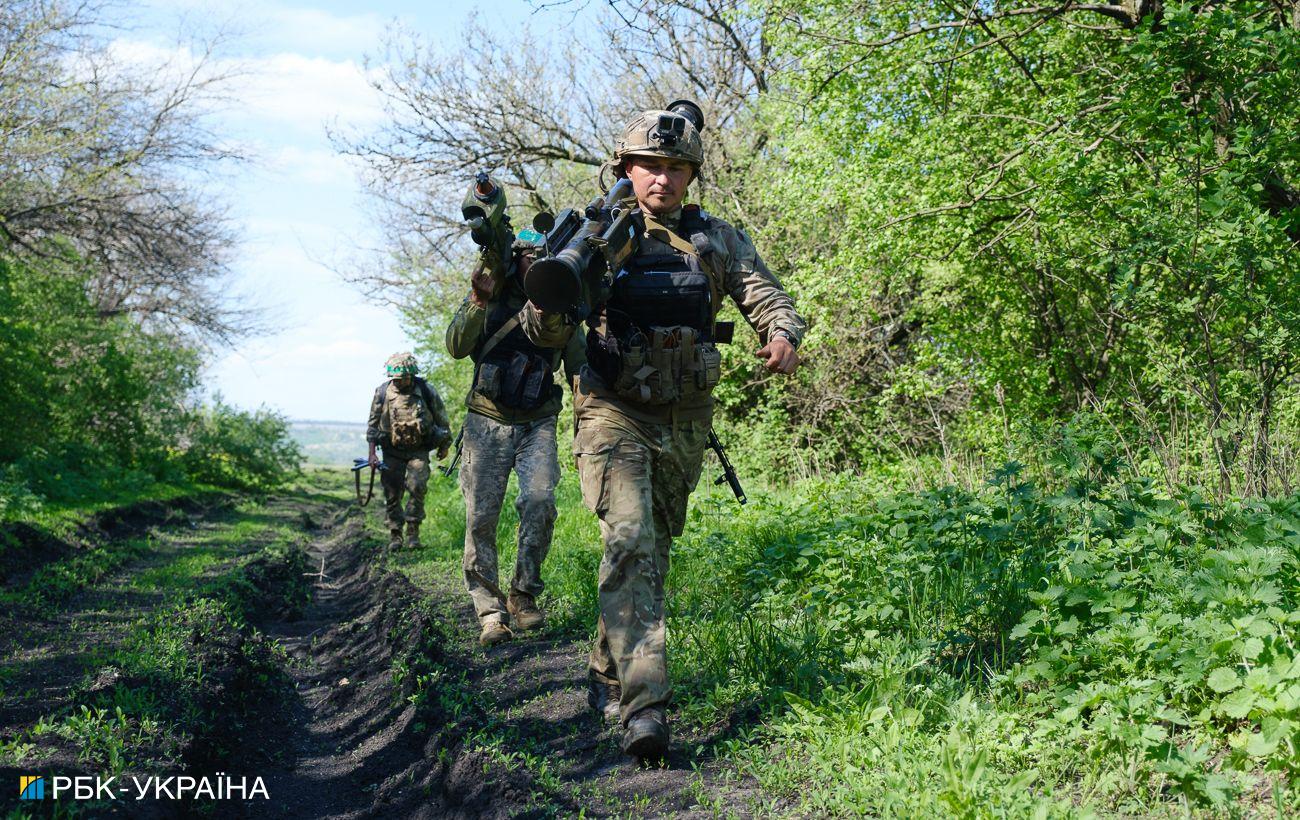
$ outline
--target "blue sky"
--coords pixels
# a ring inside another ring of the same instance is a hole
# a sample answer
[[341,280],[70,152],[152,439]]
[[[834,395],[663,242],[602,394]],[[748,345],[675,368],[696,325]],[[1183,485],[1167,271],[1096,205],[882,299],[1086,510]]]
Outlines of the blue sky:
[[261,307],[277,332],[216,353],[206,375],[207,388],[240,408],[271,407],[293,418],[364,421],[372,389],[382,378],[382,363],[389,353],[411,348],[394,313],[369,303],[331,269],[360,258],[380,244],[354,166],[333,151],[326,134],[327,124],[366,129],[382,124],[381,110],[363,75],[363,57],[377,54],[386,27],[396,24],[448,49],[458,48],[461,26],[475,13],[482,24],[506,34],[522,29],[539,36],[571,18],[572,11],[536,13],[525,0],[489,0],[428,3],[402,0],[361,4],[338,2],[204,2],[124,2],[113,48],[134,61],[183,65],[192,58],[181,32],[232,31],[216,56],[218,69],[235,69],[239,75],[224,88],[230,99],[212,114],[208,124],[222,139],[238,144],[252,155],[252,162],[233,169],[212,193],[225,205],[242,239],[232,258],[231,298]]

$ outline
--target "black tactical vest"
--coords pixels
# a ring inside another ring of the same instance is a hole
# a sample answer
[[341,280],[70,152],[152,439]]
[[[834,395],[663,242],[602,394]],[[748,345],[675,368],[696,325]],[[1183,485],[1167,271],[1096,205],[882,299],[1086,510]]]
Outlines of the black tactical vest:
[[[530,411],[550,400],[560,391],[553,378],[554,350],[537,346],[528,340],[521,327],[516,326],[483,357],[476,357],[476,371],[475,390],[504,407],[520,411]],[[484,344],[518,313],[520,305],[510,306],[515,300],[502,297],[494,306],[486,318],[480,345]]]
[[[588,363],[611,388],[628,399],[653,404],[670,403],[693,391],[710,390],[717,380],[718,356],[714,342],[714,288],[709,272],[702,267],[700,255],[681,252],[656,243],[659,248],[654,253],[643,251],[632,257],[614,277],[603,313],[603,327],[588,333]],[[689,236],[703,236],[704,220],[697,209],[684,212],[679,230]]]

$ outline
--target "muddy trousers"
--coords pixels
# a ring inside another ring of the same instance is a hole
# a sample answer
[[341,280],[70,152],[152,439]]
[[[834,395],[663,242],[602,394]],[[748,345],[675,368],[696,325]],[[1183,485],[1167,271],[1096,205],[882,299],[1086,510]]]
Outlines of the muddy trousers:
[[[402,529],[404,523],[418,524],[425,518],[425,495],[430,474],[429,453],[424,453],[403,457],[386,451],[382,457],[387,468],[380,473],[385,500],[385,516],[389,530]],[[407,496],[406,508],[403,514],[402,505],[403,495]]]
[[[480,621],[506,619],[506,606],[500,595],[516,591],[536,597],[542,592],[541,566],[549,550],[556,516],[555,487],[559,477],[555,416],[514,424],[502,423],[471,411],[466,415],[459,480],[466,507],[466,530],[463,561],[466,585]],[[518,476],[519,492],[514,504],[519,518],[516,559],[510,590],[500,590],[498,578],[497,528],[511,470]]]
[[671,693],[667,672],[665,610],[665,581],[668,570],[671,539],[683,531],[689,495],[699,478],[708,428],[708,422],[680,422],[676,425],[644,423],[626,427],[607,424],[600,418],[582,419],[573,445],[585,504],[598,516],[604,547],[598,582],[599,616],[596,641],[589,658],[589,670],[596,679],[621,685],[620,716],[624,724],[639,711],[650,706],[667,706]]

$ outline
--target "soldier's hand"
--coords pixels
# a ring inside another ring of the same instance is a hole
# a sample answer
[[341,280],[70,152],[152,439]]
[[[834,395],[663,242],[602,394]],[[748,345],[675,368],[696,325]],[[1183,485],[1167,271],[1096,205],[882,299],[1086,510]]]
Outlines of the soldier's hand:
[[770,372],[785,374],[792,374],[796,369],[800,361],[796,349],[783,334],[772,334],[769,342],[756,353],[757,357],[765,359],[765,366]]
[[373,468],[379,468],[380,460],[378,456],[374,451],[369,454],[368,465]]
[[445,443],[438,447],[437,455],[437,459],[440,460],[444,459],[448,455],[450,444]]
[[490,273],[485,269],[480,269],[471,278],[471,301],[479,307],[485,307],[492,299],[495,284]]

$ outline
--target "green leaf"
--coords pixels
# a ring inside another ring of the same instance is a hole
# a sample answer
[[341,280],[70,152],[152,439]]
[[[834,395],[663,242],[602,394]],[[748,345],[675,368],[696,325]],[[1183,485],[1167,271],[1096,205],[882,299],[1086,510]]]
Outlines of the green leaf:
[[1214,691],[1221,694],[1230,692],[1240,686],[1240,681],[1234,670],[1228,667],[1218,667],[1211,672],[1206,682],[1209,687]]

